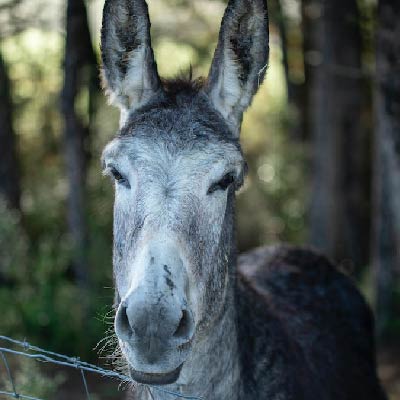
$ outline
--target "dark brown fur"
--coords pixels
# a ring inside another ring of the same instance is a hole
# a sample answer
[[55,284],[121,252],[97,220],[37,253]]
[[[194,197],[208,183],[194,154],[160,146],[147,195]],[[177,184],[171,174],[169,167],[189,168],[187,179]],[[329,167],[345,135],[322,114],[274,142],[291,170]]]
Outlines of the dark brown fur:
[[366,400],[386,399],[376,375],[373,321],[372,314],[365,301],[350,279],[338,270],[324,257],[312,251],[288,246],[279,246],[272,248],[261,248],[240,257],[236,299],[238,311],[238,325],[242,370],[245,381],[249,382],[247,398],[259,398],[260,388],[265,388],[265,399]]

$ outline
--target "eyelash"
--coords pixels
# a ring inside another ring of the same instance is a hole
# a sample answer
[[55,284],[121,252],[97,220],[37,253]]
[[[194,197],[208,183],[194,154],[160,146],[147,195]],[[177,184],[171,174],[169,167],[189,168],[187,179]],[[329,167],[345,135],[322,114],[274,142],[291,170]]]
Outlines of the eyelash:
[[130,186],[129,182],[115,167],[111,167],[109,170],[109,174],[114,178],[117,183],[122,185],[128,188],[130,188]]
[[235,178],[232,172],[226,174],[223,178],[216,182],[211,185],[207,192],[207,194],[211,194],[219,190],[225,191],[231,184],[235,182]]
[[[224,191],[230,187],[231,183],[232,185],[235,181],[234,173],[230,172],[225,174],[223,178],[216,182],[211,185],[206,194],[211,194],[219,190]],[[109,167],[108,172],[114,179],[117,183],[122,185],[130,189],[129,181],[114,167]]]

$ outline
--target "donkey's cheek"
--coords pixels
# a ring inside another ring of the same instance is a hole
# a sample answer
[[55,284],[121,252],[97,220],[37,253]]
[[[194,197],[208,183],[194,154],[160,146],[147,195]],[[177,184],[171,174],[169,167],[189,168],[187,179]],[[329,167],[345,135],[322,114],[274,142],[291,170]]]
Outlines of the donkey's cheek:
[[205,204],[203,210],[206,209],[208,216],[208,221],[205,220],[207,223],[205,227],[208,231],[208,235],[212,241],[218,241],[219,237],[220,237],[224,220],[227,203],[227,191],[215,195],[211,202],[208,202],[208,204]]

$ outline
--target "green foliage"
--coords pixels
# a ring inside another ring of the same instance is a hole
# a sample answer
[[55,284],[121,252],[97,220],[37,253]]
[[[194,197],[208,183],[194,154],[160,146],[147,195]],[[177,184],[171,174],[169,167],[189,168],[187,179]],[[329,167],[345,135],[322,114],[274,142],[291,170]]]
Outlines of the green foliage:
[[27,246],[28,248],[27,238],[20,226],[21,220],[19,213],[8,209],[5,202],[0,196],[0,273],[2,277],[7,276],[11,279],[21,277],[25,274],[27,262]]
[[[90,269],[90,284],[86,291],[77,287],[71,268],[72,247],[66,231],[65,203],[68,190],[62,151],[62,128],[59,107],[59,98],[62,81],[62,36],[56,33],[28,30],[4,41],[1,49],[11,66],[10,75],[13,85],[13,98],[15,106],[14,125],[18,134],[22,181],[22,201],[23,221],[18,213],[7,210],[4,204],[0,202],[0,277],[6,284],[0,284],[0,304],[6,304],[0,323],[0,333],[21,338],[26,336],[33,343],[72,355],[78,354],[84,357],[95,357],[92,348],[103,335],[106,327],[100,316],[111,306],[113,297],[111,286],[111,214],[112,190],[106,190],[100,171],[99,155],[101,148],[117,126],[117,118],[110,118],[112,111],[106,115],[104,103],[99,105],[99,118],[92,116],[99,132],[92,144],[92,165],[88,179],[88,205],[89,242],[87,251]],[[81,95],[77,102],[77,110],[86,109],[87,96]]]
[[[79,354],[89,357],[94,355],[90,351],[102,335],[105,329],[104,323],[98,318],[97,314],[104,309],[106,304],[110,305],[112,300],[112,293],[103,292],[104,277],[94,274],[93,290],[83,291],[76,286],[69,270],[70,249],[66,238],[62,236],[43,235],[33,248],[29,252],[29,260],[24,265],[20,263],[14,268],[10,268],[3,273],[8,284],[0,287],[0,303],[10,305],[4,308],[2,316],[1,329],[3,334],[20,337],[26,337],[34,343],[71,354]],[[100,263],[101,258],[93,257],[93,262],[97,262],[101,271],[106,271],[106,265]],[[99,257],[104,257],[104,253],[99,253]],[[104,260],[110,259],[109,255]]]
[[54,398],[59,387],[65,382],[66,378],[65,373],[60,371],[55,373],[54,376],[49,376],[43,373],[37,361],[26,359],[22,359],[19,364],[14,377],[16,386],[18,389],[18,393],[27,394],[41,398]]

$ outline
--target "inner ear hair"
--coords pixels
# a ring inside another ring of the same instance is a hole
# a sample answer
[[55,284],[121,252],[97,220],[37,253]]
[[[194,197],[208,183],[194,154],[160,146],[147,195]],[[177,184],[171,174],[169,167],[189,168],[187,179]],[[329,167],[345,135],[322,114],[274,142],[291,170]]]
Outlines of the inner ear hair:
[[269,52],[268,14],[265,0],[230,0],[222,21],[218,44],[212,63],[205,89],[213,105],[222,115],[231,127],[234,134],[238,137],[243,113],[250,104],[253,97],[263,80],[266,72]]
[[158,73],[151,44],[150,29],[150,22],[146,0],[106,0],[103,12],[103,20],[101,36],[102,70],[102,82],[111,103],[119,107],[124,111],[133,109],[142,106],[161,89],[161,83]]

